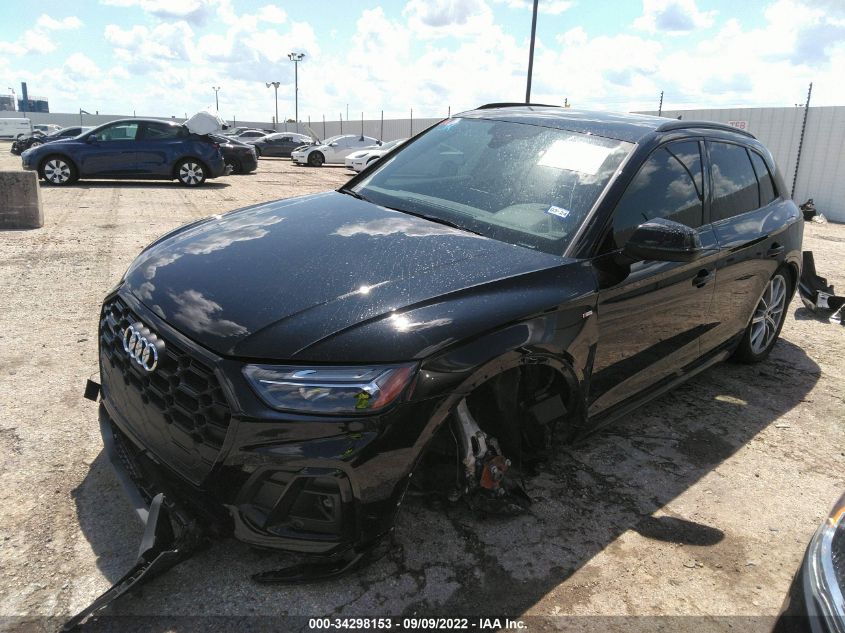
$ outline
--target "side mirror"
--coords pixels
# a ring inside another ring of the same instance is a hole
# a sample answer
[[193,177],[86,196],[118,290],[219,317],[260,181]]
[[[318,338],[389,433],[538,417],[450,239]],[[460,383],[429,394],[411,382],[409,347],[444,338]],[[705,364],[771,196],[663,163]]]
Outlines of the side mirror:
[[90,143],[89,144],[97,142],[97,136],[93,134],[86,137],[86,143]]
[[696,230],[686,225],[662,218],[655,218],[638,226],[623,247],[623,254],[634,261],[652,260],[659,261],[690,262],[699,258],[705,253]]
[[330,144],[330,147],[337,147],[338,145],[338,143],[336,142],[334,142]]

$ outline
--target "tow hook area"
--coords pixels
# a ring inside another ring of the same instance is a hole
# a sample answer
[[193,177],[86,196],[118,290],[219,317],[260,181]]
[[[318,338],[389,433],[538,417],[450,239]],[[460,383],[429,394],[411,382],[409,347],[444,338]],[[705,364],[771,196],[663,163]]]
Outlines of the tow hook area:
[[124,594],[148,582],[170,568],[187,559],[207,544],[203,531],[196,522],[165,499],[164,494],[160,493],[152,499],[145,529],[139,550],[138,558],[134,566],[109,589],[83,610],[65,623],[61,631],[75,631],[92,615],[105,607]]
[[820,316],[827,316],[831,322],[845,325],[845,319],[843,319],[843,305],[845,305],[845,297],[835,295],[833,286],[828,284],[828,280],[817,275],[813,253],[806,250],[803,254],[803,264],[802,273],[799,283],[799,293],[803,303],[810,310]]
[[471,508],[488,513],[510,516],[524,513],[532,501],[520,484],[510,474],[511,461],[503,455],[496,438],[484,433],[472,415],[464,398],[457,407],[456,412],[458,437],[463,457],[465,486],[462,492]]

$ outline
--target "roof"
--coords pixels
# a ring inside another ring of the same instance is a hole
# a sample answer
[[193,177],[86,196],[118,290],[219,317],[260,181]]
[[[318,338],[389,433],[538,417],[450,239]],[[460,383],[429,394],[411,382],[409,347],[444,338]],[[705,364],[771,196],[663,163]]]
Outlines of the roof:
[[477,118],[515,122],[542,126],[584,133],[636,143],[645,137],[656,132],[664,132],[682,129],[716,129],[733,132],[753,137],[749,134],[726,125],[710,122],[676,120],[648,115],[583,110],[536,104],[521,105],[511,104],[491,104],[455,115],[466,118]]

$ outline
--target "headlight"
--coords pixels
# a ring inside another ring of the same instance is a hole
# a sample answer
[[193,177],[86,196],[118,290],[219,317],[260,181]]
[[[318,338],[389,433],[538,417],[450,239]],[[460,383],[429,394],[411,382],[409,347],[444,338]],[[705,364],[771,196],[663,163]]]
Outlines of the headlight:
[[276,410],[310,413],[335,414],[366,414],[382,410],[395,401],[402,395],[416,372],[417,364],[383,365],[366,367],[332,366],[320,367],[247,365],[243,371],[250,384],[263,401]]
[[820,611],[816,615],[823,617],[830,626],[830,630],[840,633],[845,631],[845,600],[843,600],[843,588],[845,588],[845,495],[838,502],[824,524],[818,529],[809,546],[804,576],[805,591],[810,593],[806,598],[809,607],[811,602]]

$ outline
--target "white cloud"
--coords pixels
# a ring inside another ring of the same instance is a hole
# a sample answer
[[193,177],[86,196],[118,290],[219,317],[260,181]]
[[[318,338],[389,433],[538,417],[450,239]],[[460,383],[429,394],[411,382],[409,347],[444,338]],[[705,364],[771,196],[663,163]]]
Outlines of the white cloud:
[[71,16],[58,20],[46,14],[41,14],[37,20],[35,27],[44,30],[71,30],[81,28],[83,25],[82,21],[77,17]]
[[280,8],[274,5],[265,5],[258,10],[257,15],[262,21],[272,23],[279,24],[284,23],[287,19],[287,14]]
[[[538,12],[553,15],[558,15],[568,10],[574,6],[574,1],[564,0],[541,0],[538,5]],[[500,4],[505,4],[512,9],[533,9],[533,0],[494,0]]]
[[129,8],[136,7],[162,20],[184,20],[194,24],[200,25],[205,23],[212,13],[219,0],[100,0],[103,5]]
[[79,18],[71,16],[58,20],[45,14],[41,14],[38,18],[34,27],[23,32],[15,42],[8,42],[0,41],[0,52],[14,55],[37,54],[44,54],[53,52],[57,48],[51,31],[62,30],[72,30],[81,28],[83,24]]
[[634,27],[652,33],[660,32],[677,35],[712,26],[716,15],[717,11],[700,11],[697,6],[695,0],[643,0],[643,14],[634,21]]

